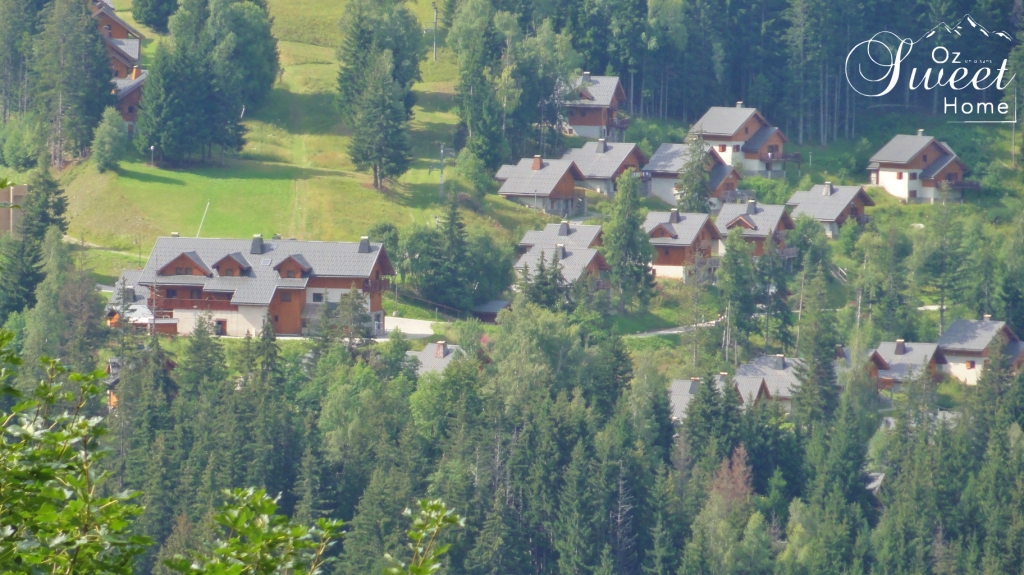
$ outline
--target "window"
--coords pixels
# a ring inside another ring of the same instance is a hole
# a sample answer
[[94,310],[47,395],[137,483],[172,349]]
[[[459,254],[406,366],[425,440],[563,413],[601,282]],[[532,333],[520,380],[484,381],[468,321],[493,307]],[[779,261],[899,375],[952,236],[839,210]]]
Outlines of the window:
[[301,322],[301,327],[304,329],[308,328],[308,320],[304,319],[302,319]]
[[226,320],[217,319],[219,320],[215,320],[215,335],[221,336],[225,335],[226,331]]
[[778,145],[769,145],[767,149],[770,154],[774,154],[778,153]]
[[175,275],[182,275],[184,272],[184,268],[180,267],[176,267],[175,270]]
[[177,298],[177,290],[175,289],[166,289],[165,292],[165,296],[168,298]]
[[970,360],[965,362],[966,368],[969,369],[974,369],[976,365],[976,364],[974,360]]
[[922,161],[926,163],[928,162],[928,157],[927,155],[923,155],[922,157]]
[[744,126],[744,135],[749,134],[749,127]]
[[719,145],[719,152],[725,152],[727,147],[726,145]]
[[313,293],[312,296],[312,301],[315,303],[322,303],[324,300],[324,294],[322,293]]
[[224,274],[223,275],[227,277],[230,277],[234,275],[234,270],[229,268],[224,270]]
[[294,278],[295,276],[295,275],[294,271],[290,270],[289,269],[286,273],[286,277],[289,278]]
[[193,299],[202,299],[202,290],[198,289],[193,289],[191,290],[190,291],[190,298]]
[[273,320],[275,323],[279,321],[279,317],[278,315],[274,315],[273,318]]
[[135,111],[133,106],[129,106],[128,109],[128,113],[134,113],[134,111]]
[[733,152],[737,152],[736,153],[740,152],[740,145],[734,145],[733,148]]
[[946,180],[949,181],[955,181],[959,178],[957,173],[948,173],[946,176]]
[[916,172],[910,172],[909,175],[909,179],[912,180],[916,180],[918,175]]
[[896,175],[896,179],[898,180],[902,180],[903,178],[903,172],[897,172]]
[[292,300],[292,295],[291,293],[286,291],[287,292],[282,292],[281,295],[280,301],[283,302],[291,302]]
[[119,77],[119,71],[115,69],[113,73],[114,78],[115,77]]
[[189,267],[185,267],[184,270],[184,274],[187,275],[192,275],[192,268]]

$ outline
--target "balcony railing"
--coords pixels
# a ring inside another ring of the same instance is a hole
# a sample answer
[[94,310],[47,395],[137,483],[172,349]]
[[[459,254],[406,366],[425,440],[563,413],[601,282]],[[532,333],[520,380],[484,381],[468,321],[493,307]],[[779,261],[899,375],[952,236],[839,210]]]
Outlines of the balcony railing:
[[362,289],[364,292],[375,293],[380,293],[390,289],[390,281],[387,279],[368,279],[363,281]]
[[961,180],[957,181],[953,181],[951,182],[947,181],[952,189],[957,190],[975,190],[980,189],[980,183],[975,180]]
[[216,311],[229,311],[237,308],[230,300],[176,298],[150,297],[150,309],[172,310],[170,309],[192,309]]
[[611,281],[606,279],[598,279],[593,281],[594,289],[599,290],[607,290],[611,289]]
[[724,203],[745,202],[751,199],[757,199],[754,190],[726,190],[721,193],[720,200]]
[[858,224],[865,225],[872,221],[872,217],[869,215],[857,215],[853,217]]

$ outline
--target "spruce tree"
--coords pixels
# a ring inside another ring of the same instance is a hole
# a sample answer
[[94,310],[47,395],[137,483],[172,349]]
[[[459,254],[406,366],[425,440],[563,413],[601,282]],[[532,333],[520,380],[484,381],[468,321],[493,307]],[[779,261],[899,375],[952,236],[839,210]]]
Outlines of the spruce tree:
[[718,274],[718,286],[726,309],[728,333],[725,337],[735,343],[741,342],[758,328],[754,317],[756,313],[755,294],[757,286],[757,278],[752,257],[752,246],[742,238],[742,228],[738,227],[731,229],[726,240],[725,253],[721,260],[721,264]]
[[0,124],[6,124],[11,114],[21,109],[21,96],[25,87],[24,77],[28,71],[26,65],[31,56],[31,44],[27,40],[32,28],[32,12],[28,3],[17,0],[0,0]]
[[575,575],[587,572],[598,564],[598,559],[595,555],[594,522],[597,510],[595,507],[590,460],[582,443],[578,442],[572,451],[570,462],[563,474],[564,481],[558,497],[557,521],[554,527],[554,546],[558,553],[557,563],[559,572],[563,575]]
[[526,557],[524,557],[509,517],[510,511],[504,500],[504,489],[499,488],[495,493],[493,502],[474,544],[467,557],[466,568],[473,575],[514,575],[526,572]]
[[374,30],[368,1],[353,1],[347,5],[340,22],[342,40],[336,55],[340,64],[337,81],[338,93],[336,102],[346,124],[354,128],[358,126],[357,121],[359,106],[365,87],[365,82],[370,65],[374,55]]
[[818,268],[809,282],[804,298],[804,307],[799,331],[801,361],[793,368],[799,384],[793,394],[793,418],[798,426],[811,430],[817,425],[827,422],[838,405],[839,390],[836,384],[835,359],[835,333],[833,312],[829,308],[826,300],[827,284],[824,269]]
[[35,288],[44,277],[40,267],[41,253],[38,245],[32,241],[16,238],[11,234],[0,237],[0,325],[6,322],[10,315],[35,305]]
[[42,243],[51,225],[57,227],[61,233],[66,233],[68,225],[65,215],[68,204],[64,191],[46,168],[39,168],[31,173],[28,179],[29,193],[22,207],[22,214],[19,231],[23,238],[38,243]]
[[349,153],[358,170],[371,170],[373,174],[373,187],[380,190],[385,179],[392,179],[405,173],[411,162],[407,117],[403,106],[401,89],[392,77],[394,65],[391,52],[386,50],[369,61],[366,73],[365,88],[359,99],[355,114],[356,124],[361,128],[355,132],[350,143]]
[[638,298],[641,304],[646,304],[653,287],[653,273],[650,264],[653,258],[653,251],[649,239],[642,229],[643,218],[639,194],[639,180],[632,169],[626,171],[617,179],[616,192],[610,217],[604,236],[604,245],[609,263],[612,269],[612,275],[619,288],[618,310],[623,313],[629,301]]
[[1002,279],[1002,302],[1006,321],[1017,334],[1024,330],[1024,214],[1015,221],[1011,235],[1012,241],[1006,246]]
[[204,33],[216,40],[212,55],[213,78],[219,89],[221,100],[232,104],[231,114],[235,115],[235,107],[239,113],[243,105],[251,108],[265,101],[279,74],[279,57],[276,38],[272,35],[272,21],[266,8],[252,1],[222,0],[211,0],[210,5],[210,16]]
[[174,13],[178,5],[178,0],[133,0],[132,5],[132,16],[136,21],[149,27],[159,32],[164,33],[168,31],[168,20]]
[[789,294],[787,273],[776,242],[770,237],[764,241],[764,253],[756,262],[757,286],[757,296],[755,300],[763,311],[762,333],[764,338],[765,352],[769,349],[770,342],[773,336],[783,351],[793,344],[791,329],[794,322],[793,314],[788,302]]
[[710,209],[709,199],[710,191],[709,175],[706,166],[708,153],[701,133],[689,138],[685,146],[685,160],[676,185],[679,194],[678,203],[679,211],[691,213],[708,213]]

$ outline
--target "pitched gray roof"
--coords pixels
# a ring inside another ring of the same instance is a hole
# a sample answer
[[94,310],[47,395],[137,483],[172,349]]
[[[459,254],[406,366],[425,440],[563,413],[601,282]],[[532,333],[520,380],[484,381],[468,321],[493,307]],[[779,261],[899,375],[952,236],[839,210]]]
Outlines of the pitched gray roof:
[[699,388],[700,382],[688,379],[671,380],[669,391],[669,395],[673,418],[680,420],[685,418],[687,406],[696,394]]
[[[794,193],[785,205],[795,207],[791,214],[794,218],[802,214],[806,214],[820,221],[835,221],[846,207],[850,204],[859,193],[863,193],[863,188],[859,186],[831,186],[831,193],[827,194],[825,185],[815,185],[808,191],[799,191]],[[865,192],[864,196],[866,205],[876,205]]]
[[143,86],[148,76],[148,72],[146,70],[142,70],[136,79],[129,78],[114,78],[110,81],[115,85],[115,89],[118,99],[121,99],[138,88]]
[[[932,360],[939,348],[938,344],[932,343],[922,343],[908,342],[904,344],[905,350],[903,354],[896,354],[897,342],[881,342],[874,351],[889,365],[890,370],[879,369],[879,376],[891,378],[895,381],[900,382],[904,381],[915,375]],[[938,363],[945,363],[944,358]]]
[[527,231],[519,243],[520,247],[531,247],[537,245],[548,247],[553,247],[558,244],[563,244],[569,247],[589,248],[597,241],[602,232],[602,227],[598,225],[585,225],[574,222],[565,221],[561,223],[547,224],[543,230],[533,230]]
[[97,7],[99,8],[93,12],[95,18],[100,14],[105,14],[116,22],[117,22],[128,30],[132,34],[141,39],[146,37],[134,27],[118,16],[112,6],[105,2]]
[[[638,153],[642,157],[635,143],[595,142],[586,142],[581,148],[570,149],[563,155],[562,160],[573,160],[587,179],[612,179],[631,153]],[[600,151],[603,147],[605,151]]]
[[943,154],[926,167],[919,176],[923,179],[933,179],[937,173],[958,158],[951,154]]
[[677,174],[683,167],[687,161],[689,153],[687,151],[689,147],[685,144],[662,143],[651,157],[649,161],[641,170],[645,172],[657,172]]
[[107,40],[135,61],[138,61],[140,56],[140,40],[136,38],[121,39],[115,38],[108,38]]
[[542,167],[538,170],[532,169],[533,158],[524,158],[516,165],[502,165],[495,178],[504,182],[499,190],[499,195],[527,196],[534,196],[545,197],[551,195],[556,185],[568,171],[574,171],[574,178],[583,179],[577,167],[572,160],[542,160]]
[[465,357],[465,351],[460,346],[448,344],[444,342],[437,342],[435,343],[429,343],[420,351],[408,351],[407,355],[415,357],[419,360],[419,365],[417,368],[417,374],[422,375],[428,372],[443,372],[444,370],[456,356],[461,357]]
[[154,316],[147,304],[150,292],[148,287],[137,283],[142,274],[142,270],[123,270],[121,276],[115,284],[113,292],[105,308],[106,313],[111,316],[115,313],[125,312],[123,320],[129,323],[144,323]]
[[[581,278],[587,266],[596,258],[602,257],[596,249],[565,246],[563,254],[559,256],[559,265],[564,281],[571,283]],[[515,268],[520,270],[528,269],[531,276],[535,274],[543,254],[546,267],[550,266],[556,255],[556,246],[545,246],[537,245],[522,255],[516,263]]]
[[766,126],[761,128],[756,132],[745,142],[741,148],[742,152],[757,152],[768,140],[773,134],[779,131],[778,127]]
[[[369,253],[359,253],[360,242],[326,242],[287,240],[268,240],[263,242],[263,251],[257,254],[251,253],[252,240],[162,237],[157,240],[150,257],[137,282],[145,284],[203,286],[203,290],[233,293],[232,303],[238,305],[268,305],[277,289],[300,289],[306,286],[308,278],[282,278],[274,266],[298,253],[308,262],[313,277],[369,278],[374,266],[384,252],[381,244],[370,244]],[[158,271],[182,254],[203,263],[209,275],[194,276],[158,276]],[[240,276],[219,276],[209,267],[232,254],[244,254],[252,267]],[[392,274],[390,263],[384,260],[383,273]]]
[[729,203],[722,206],[716,221],[716,226],[723,237],[728,235],[729,230],[727,225],[740,216],[744,216],[756,226],[752,229],[743,228],[743,237],[767,237],[772,234],[785,212],[785,206],[777,205],[769,205],[758,203],[754,204],[753,213],[749,213],[751,204],[733,204]]
[[[936,138],[925,135],[901,135],[895,136],[884,146],[870,158],[870,162],[905,163],[910,161]],[[943,142],[937,142],[949,152],[954,153]]]
[[1004,321],[981,320],[955,320],[938,339],[938,344],[941,349],[946,350],[980,352],[986,349],[995,337],[1006,325]]
[[730,136],[736,133],[743,124],[756,112],[756,108],[718,107],[712,107],[691,127],[689,134],[696,134],[701,131],[704,135],[722,136]]
[[763,377],[769,392],[774,399],[787,399],[792,398],[794,392],[800,385],[793,368],[803,363],[799,358],[783,358],[776,356],[763,355],[748,363],[742,364],[737,368],[736,374],[744,376],[756,376]]
[[709,179],[708,184],[710,189],[713,190],[717,189],[731,172],[735,170],[732,166],[725,164],[715,164],[709,174]]
[[586,91],[592,98],[567,98],[565,102],[565,106],[580,107],[600,107],[602,108],[611,106],[619,81],[619,77],[615,76],[594,76],[592,75],[588,84],[581,86],[583,77],[581,76],[575,79],[573,86],[574,91],[581,89]]
[[649,234],[660,226],[676,236],[673,237],[650,238],[650,242],[655,245],[686,246],[692,245],[698,234],[709,218],[708,214],[692,213],[677,213],[678,221],[672,222],[673,212],[665,211],[663,212],[648,212],[643,226],[645,233]]

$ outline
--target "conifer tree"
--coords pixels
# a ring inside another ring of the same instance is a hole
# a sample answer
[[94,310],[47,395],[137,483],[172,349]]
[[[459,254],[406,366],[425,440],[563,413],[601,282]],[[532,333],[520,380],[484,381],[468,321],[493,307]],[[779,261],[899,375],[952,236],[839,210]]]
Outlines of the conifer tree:
[[1005,314],[1005,319],[1016,333],[1024,330],[1024,238],[1024,214],[1013,223],[1012,240],[1005,248],[1004,264],[1002,279],[1002,302]]
[[809,282],[805,295],[799,335],[801,361],[793,368],[799,384],[793,395],[793,418],[797,425],[810,430],[820,423],[826,422],[838,405],[838,388],[836,384],[835,361],[834,319],[826,301],[827,286],[824,269],[818,268]]
[[26,87],[24,81],[28,68],[26,64],[31,57],[31,44],[26,40],[32,27],[32,14],[28,3],[15,0],[0,0],[0,124],[5,124],[11,115],[22,108],[21,96]]
[[766,352],[773,336],[783,351],[793,344],[791,329],[794,322],[793,315],[788,302],[789,295],[787,273],[776,242],[770,237],[764,241],[764,254],[757,260],[756,269],[758,282],[756,302],[762,307],[764,317],[762,327]]
[[204,33],[214,39],[215,45],[211,55],[214,82],[218,85],[221,100],[230,104],[229,111],[232,115],[240,114],[242,106],[253,107],[262,103],[268,97],[279,72],[279,57],[276,38],[272,35],[272,21],[266,7],[250,0],[211,0],[210,5],[210,14]]
[[386,50],[367,62],[365,88],[359,99],[355,114],[355,124],[361,127],[355,133],[350,144],[349,153],[358,170],[372,170],[374,189],[381,189],[384,180],[403,175],[410,165],[410,148],[406,115],[403,105],[401,89],[392,77],[394,65],[391,52]]
[[594,523],[596,513],[590,467],[590,460],[581,441],[573,448],[570,462],[563,474],[564,481],[558,497],[558,507],[554,538],[554,546],[558,553],[557,563],[559,572],[563,575],[576,575],[585,573],[597,565],[599,560],[595,557],[594,540]]
[[495,493],[493,504],[488,512],[480,532],[476,538],[474,546],[467,556],[466,567],[472,575],[514,575],[525,572],[525,559],[516,536],[513,532],[514,527],[510,523],[509,510],[505,503],[503,489],[499,488]]
[[22,208],[22,217],[20,223],[20,233],[23,237],[41,245],[51,226],[57,227],[61,233],[66,233],[68,224],[65,214],[67,210],[68,201],[64,191],[46,168],[39,168],[31,173],[27,182],[30,192]]
[[718,284],[726,310],[729,332],[725,337],[735,343],[740,343],[742,337],[749,336],[757,327],[754,318],[756,312],[755,297],[757,278],[752,259],[752,246],[742,238],[742,229],[737,227],[730,230],[726,241],[725,254],[722,258],[718,278]]
[[625,311],[627,303],[635,298],[639,299],[642,305],[646,303],[653,286],[653,274],[650,264],[653,258],[653,252],[649,239],[642,229],[643,217],[640,211],[639,181],[632,169],[624,172],[616,181],[616,192],[613,202],[612,212],[604,236],[604,244],[613,277],[618,285],[619,297],[618,306],[620,313]]
[[132,17],[138,22],[152,28],[158,32],[168,32],[168,21],[177,8],[178,4],[177,0],[133,0],[132,5]]
[[708,153],[701,133],[690,138],[685,145],[685,160],[682,168],[679,173],[679,179],[676,185],[679,193],[678,203],[680,211],[691,213],[706,213],[710,212],[709,195],[709,176],[706,166]]
[[0,326],[12,315],[35,305],[35,288],[44,277],[40,265],[41,252],[37,244],[26,239],[16,238],[10,234],[0,237]]

